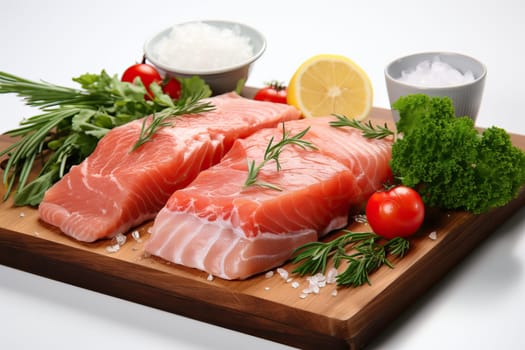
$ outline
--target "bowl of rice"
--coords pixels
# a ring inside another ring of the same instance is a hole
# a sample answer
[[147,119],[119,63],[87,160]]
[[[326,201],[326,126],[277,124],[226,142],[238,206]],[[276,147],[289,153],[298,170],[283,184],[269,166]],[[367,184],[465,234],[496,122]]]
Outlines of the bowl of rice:
[[266,48],[266,41],[263,35],[255,29],[242,23],[222,20],[203,20],[177,24],[160,32],[147,41],[144,46],[144,56],[150,62],[164,75],[170,77],[185,78],[195,76],[201,77],[210,87],[214,95],[236,90],[237,85],[246,81],[254,62],[262,55]]
[[[474,58],[463,54],[450,52],[425,52],[408,55],[397,59],[387,65],[384,73],[391,106],[399,97],[411,94],[422,93],[434,97],[448,97],[453,101],[456,116],[467,116],[476,121],[482,98],[487,70],[484,64]],[[398,113],[394,110],[393,115],[395,122],[399,119]]]

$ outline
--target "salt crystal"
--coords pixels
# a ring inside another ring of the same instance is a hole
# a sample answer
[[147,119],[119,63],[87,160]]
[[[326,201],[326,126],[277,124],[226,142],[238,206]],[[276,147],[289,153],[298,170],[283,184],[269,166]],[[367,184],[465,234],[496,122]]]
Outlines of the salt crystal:
[[121,233],[119,233],[115,236],[115,240],[117,244],[121,246],[124,245],[127,239],[127,237]]
[[269,291],[270,289],[270,287],[265,287],[265,289],[264,287],[265,291]]
[[174,26],[167,36],[158,41],[152,49],[153,56],[157,58],[160,63],[182,70],[201,70],[223,68],[241,63],[249,59],[253,54],[253,49],[249,37],[241,35],[239,26],[237,26],[231,29],[227,28],[220,28],[206,23],[198,22],[193,22]]
[[25,213],[24,212],[20,212],[22,213],[19,213],[19,217],[25,217]]
[[436,231],[432,231],[428,236],[431,240],[436,240],[437,238],[437,233]]
[[286,283],[291,283],[293,280],[293,278],[287,278],[286,281]]
[[337,289],[335,289],[331,292],[331,296],[335,297],[335,295],[336,297],[338,293]]
[[106,251],[110,253],[114,253],[118,251],[119,251],[120,247],[121,246],[117,243],[106,247]]
[[311,284],[315,284],[317,285],[321,283],[326,282],[326,278],[324,274],[320,273],[318,273],[314,275],[307,278],[307,279]]
[[364,224],[368,223],[368,221],[366,215],[362,214],[359,214],[354,216],[354,220],[358,223],[362,223]]
[[289,275],[288,271],[283,268],[278,268],[277,271],[279,275],[280,275],[282,279],[287,280]]
[[272,271],[268,271],[267,273],[266,271],[265,278],[271,278],[274,274],[274,272]]
[[315,294],[319,294],[320,290],[320,288],[317,284],[313,284],[309,286],[309,289]]
[[294,282],[291,284],[292,288],[297,289],[300,285],[299,283],[295,281],[296,282]]
[[138,230],[134,230],[131,234],[131,235],[135,241],[140,241],[138,242],[142,241],[140,239],[140,232]]
[[333,267],[327,273],[326,277],[326,281],[328,284],[332,284],[336,283],[336,278],[338,273],[337,269]]
[[432,61],[428,60],[425,60],[417,64],[415,68],[407,71],[402,71],[399,79],[400,81],[416,85],[428,87],[438,87],[463,84],[471,82],[475,80],[472,71],[461,72],[447,63],[441,61],[439,57],[435,56]]
[[303,293],[298,296],[302,299],[305,299],[308,295],[308,294]]
[[212,274],[210,274],[207,276],[207,280],[209,281],[213,281],[214,277]]
[[306,294],[314,293],[315,294],[319,294],[320,290],[320,288],[317,284],[316,281],[313,280],[309,282],[309,284],[308,288],[303,289],[303,291],[302,292]]

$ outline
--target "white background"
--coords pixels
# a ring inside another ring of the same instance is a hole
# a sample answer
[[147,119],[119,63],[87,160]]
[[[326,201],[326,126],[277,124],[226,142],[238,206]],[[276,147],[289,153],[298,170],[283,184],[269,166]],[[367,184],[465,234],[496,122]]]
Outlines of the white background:
[[[301,62],[317,53],[337,53],[350,57],[368,73],[374,86],[374,105],[381,107],[389,107],[383,75],[384,65],[400,56],[416,52],[437,50],[462,52],[481,60],[488,68],[486,86],[477,124],[484,127],[497,125],[515,133],[525,134],[525,119],[522,106],[525,95],[525,7],[520,0],[480,1],[465,0],[417,1],[248,1],[100,1],[3,1],[0,8],[0,70],[31,79],[39,79],[62,85],[75,86],[71,78],[86,72],[98,73],[103,68],[111,74],[121,74],[126,67],[140,60],[144,41],[157,32],[178,22],[200,19],[224,19],[241,21],[258,29],[266,36],[269,47],[253,68],[247,85],[258,86],[271,79],[287,81]],[[132,349],[233,349],[242,347],[256,349],[282,349],[281,345],[35,276],[0,266],[0,332],[2,348],[66,348],[89,349],[93,347]],[[522,209],[445,278],[420,299],[371,345],[370,349],[466,349],[524,349],[525,345],[523,334],[525,309],[525,210]],[[0,133],[16,127],[20,120],[36,112],[14,96],[0,95]]]

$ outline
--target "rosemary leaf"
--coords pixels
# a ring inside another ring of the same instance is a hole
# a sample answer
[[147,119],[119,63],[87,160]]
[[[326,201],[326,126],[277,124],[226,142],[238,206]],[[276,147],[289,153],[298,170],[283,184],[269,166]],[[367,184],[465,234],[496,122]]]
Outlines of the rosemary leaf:
[[[168,108],[149,117],[144,118],[140,135],[136,143],[132,147],[131,151],[134,151],[145,143],[151,141],[155,133],[160,129],[172,125],[171,120],[182,115],[193,114],[197,114],[209,111],[215,107],[210,103],[204,103],[197,100],[190,100],[187,105],[173,108]],[[146,126],[148,120],[152,121]]]
[[24,99],[27,105],[41,108],[43,109],[51,107],[66,105],[84,106],[95,105],[104,105],[110,103],[110,97],[100,93],[94,94],[81,90],[56,85],[45,82],[38,82],[32,81],[4,72],[0,72],[0,93],[13,93]]
[[338,268],[342,261],[348,262],[345,270],[336,276],[336,281],[339,286],[346,286],[357,287],[366,283],[370,285],[369,275],[384,265],[393,268],[393,264],[387,259],[388,254],[401,258],[405,255],[409,248],[409,244],[406,239],[399,237],[389,240],[381,244],[382,237],[379,236],[372,232],[355,232],[344,230],[342,235],[330,241],[324,242],[312,242],[302,245],[294,251],[291,262],[297,265],[293,272],[302,276],[309,274],[313,275],[319,272],[325,273],[330,259],[332,260],[335,268]]
[[389,129],[386,123],[382,126],[379,125],[373,126],[370,120],[366,123],[352,119],[350,119],[345,116],[337,114],[333,115],[338,119],[335,121],[331,121],[330,124],[333,127],[350,127],[355,128],[361,131],[363,136],[367,138],[378,139],[386,138],[391,135],[395,135],[395,132]]
[[[15,205],[38,205],[45,191],[63,176],[73,166],[85,159],[94,149],[99,139],[105,135],[110,129],[149,115],[159,118],[150,129],[144,128],[143,142],[147,142],[158,129],[171,124],[168,119],[186,113],[190,114],[212,109],[211,105],[203,103],[199,99],[211,96],[211,91],[204,81],[197,77],[181,79],[183,89],[181,98],[175,102],[158,86],[153,100],[145,99],[146,90],[142,83],[136,84],[121,82],[117,75],[110,76],[103,69],[100,74],[85,74],[72,79],[82,87],[78,89],[60,86],[41,81],[37,82],[0,71],[0,94],[12,93],[22,98],[27,105],[39,108],[42,113],[23,120],[19,127],[5,133],[19,139],[0,151],[0,157],[8,156],[3,176],[3,183],[7,188],[4,199],[9,197],[16,185]],[[29,183],[29,175],[37,160],[42,160],[42,169],[38,176]]]
[[282,136],[280,141],[274,144],[274,137],[271,138],[265,150],[263,161],[257,165],[256,165],[254,160],[248,160],[248,176],[243,187],[247,188],[251,186],[258,186],[272,189],[280,191],[282,190],[277,186],[266,182],[262,182],[257,179],[260,171],[269,161],[274,160],[277,172],[281,170],[281,165],[279,159],[279,157],[285,146],[290,145],[294,145],[306,150],[316,150],[317,148],[314,144],[307,140],[302,139],[310,129],[310,127],[308,127],[297,134],[293,136],[291,136],[289,131],[286,131],[284,121],[282,124]]

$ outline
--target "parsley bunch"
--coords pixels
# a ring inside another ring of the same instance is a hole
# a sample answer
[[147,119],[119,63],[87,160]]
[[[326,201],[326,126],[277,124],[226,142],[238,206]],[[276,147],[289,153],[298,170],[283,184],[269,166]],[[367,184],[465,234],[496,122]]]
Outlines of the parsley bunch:
[[[27,105],[40,108],[42,113],[22,121],[19,128],[8,131],[6,134],[18,138],[16,142],[0,152],[0,157],[8,155],[2,180],[7,189],[4,199],[8,198],[17,183],[14,199],[15,205],[38,205],[42,199],[45,191],[63,176],[74,165],[78,164],[92,152],[100,139],[111,129],[151,114],[152,122],[149,127],[144,126],[141,134],[134,149],[149,141],[158,128],[168,125],[168,119],[180,115],[190,113],[199,113],[214,108],[209,103],[205,103],[200,100],[211,95],[211,89],[199,78],[195,77],[181,80],[182,94],[178,101],[173,100],[155,83],[150,86],[154,99],[145,99],[146,89],[138,79],[134,84],[120,81],[117,76],[110,76],[104,70],[99,74],[85,74],[72,79],[81,86],[76,89],[43,82],[31,81],[0,71],[0,93],[13,93],[23,98]],[[42,169],[36,178],[29,182],[29,174],[38,160],[42,163]]]
[[525,152],[512,144],[509,134],[504,130],[495,126],[489,128],[481,133],[475,128],[473,120],[468,117],[456,117],[452,101],[449,97],[430,97],[424,94],[413,94],[399,98],[392,106],[399,112],[400,118],[396,125],[397,132],[390,131],[387,126],[373,126],[370,122],[366,123],[351,120],[344,116],[336,115],[337,120],[330,123],[334,127],[352,127],[361,131],[365,138],[382,138],[393,135],[392,158],[390,164],[393,174],[402,184],[417,189],[426,205],[444,209],[465,210],[478,214],[506,204],[518,195],[520,189],[525,183]]
[[472,119],[465,117],[456,117],[452,102],[449,98],[431,97],[421,94],[402,97],[392,105],[400,113],[400,119],[397,125],[397,132],[404,135],[393,144],[391,166],[393,173],[397,175],[404,185],[416,188],[427,205],[441,208],[466,210],[475,213],[480,213],[506,204],[515,197],[525,181],[525,152],[512,145],[509,135],[503,129],[493,126],[480,133],[474,126]]

